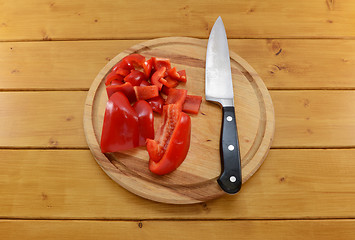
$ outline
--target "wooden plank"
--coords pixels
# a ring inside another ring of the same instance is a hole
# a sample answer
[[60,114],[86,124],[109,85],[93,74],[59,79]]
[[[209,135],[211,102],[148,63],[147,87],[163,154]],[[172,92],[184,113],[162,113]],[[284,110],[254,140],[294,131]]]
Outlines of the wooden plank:
[[81,239],[85,240],[108,239],[118,239],[118,238],[130,240],[143,239],[162,239],[166,240],[181,239],[191,240],[200,239],[226,239],[233,235],[233,239],[275,239],[290,240],[295,239],[330,240],[337,239],[342,240],[349,239],[353,239],[355,231],[355,220],[312,220],[290,221],[192,221],[110,221],[55,221],[41,220],[37,221],[31,220],[2,220],[0,223],[0,235],[9,240],[16,239],[54,239]]
[[[355,73],[355,40],[313,40],[285,39],[271,40],[249,39],[233,39],[229,41],[230,49],[245,59],[259,74],[269,89],[326,89],[339,88],[344,89],[355,88],[353,77]],[[73,41],[63,42],[59,41],[45,42],[22,42],[0,43],[0,89],[13,90],[43,89],[66,90],[88,90],[95,77],[107,62],[122,51],[142,41],[143,40],[115,40],[113,41]]]
[[355,101],[355,91],[272,91],[271,94],[275,109],[276,127],[273,147],[320,147],[324,148],[329,147],[355,147],[355,139],[353,135],[355,132],[355,108],[352,106]]
[[83,110],[87,92],[0,92],[0,101],[2,105],[0,112],[0,146],[5,147],[49,147],[53,148],[60,147],[87,147],[83,129]]
[[[1,123],[0,128],[0,147],[11,148],[24,148],[28,147],[35,148],[87,148],[83,127],[83,110],[87,92],[83,91],[56,91],[54,92],[0,92],[0,100],[2,107],[0,114]],[[331,147],[355,147],[355,139],[352,135],[355,131],[355,111],[352,105],[355,101],[355,90],[347,91],[270,91],[275,109],[276,125],[275,136],[272,147],[277,148],[303,148],[314,147],[318,148]]]
[[93,158],[89,150],[0,150],[0,157],[0,217],[5,218],[54,219],[127,219],[135,220],[152,219],[277,219],[332,218],[355,218],[355,176],[354,149],[308,150],[273,149],[259,170],[242,188],[241,192],[236,195],[228,195],[206,203],[190,205],[173,205],[157,203],[139,197],[125,190],[109,178],[100,168]]
[[100,2],[92,0],[71,1],[67,0],[61,1],[33,0],[24,2],[18,0],[14,1],[1,1],[0,41],[32,40],[81,39],[118,39],[151,38],[165,36],[192,36],[206,38],[214,22],[219,15],[223,18],[229,38],[252,38],[265,37],[269,38],[298,37],[313,37],[317,38],[330,37],[355,37],[354,22],[355,4],[352,0],[338,1],[309,1],[305,0],[299,1],[240,1],[228,0],[221,3],[211,0],[207,0],[202,3],[195,1],[155,1],[150,3],[148,12],[146,1],[122,1]]

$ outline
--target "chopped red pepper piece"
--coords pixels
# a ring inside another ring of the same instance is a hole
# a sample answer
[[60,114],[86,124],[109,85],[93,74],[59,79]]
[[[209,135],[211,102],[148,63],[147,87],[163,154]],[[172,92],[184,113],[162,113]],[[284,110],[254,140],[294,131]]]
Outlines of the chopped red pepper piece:
[[115,92],[110,98],[107,103],[105,113],[101,139],[101,149],[103,153],[110,152],[114,152],[121,151],[137,147],[139,145],[138,132],[138,118],[137,114],[133,108],[130,104],[127,98],[124,94],[120,92]]
[[143,80],[140,85],[141,86],[150,86],[151,85],[148,81],[144,80]]
[[122,59],[124,60],[132,66],[136,68],[143,67],[145,62],[145,57],[139,54],[131,54],[127,56]]
[[191,95],[187,95],[185,101],[183,105],[182,110],[183,111],[187,113],[196,114],[198,114],[200,106],[202,101],[202,97],[200,96]]
[[134,86],[134,89],[137,100],[144,100],[159,96],[159,94],[158,87],[154,85],[150,85],[152,86]]
[[145,61],[143,65],[144,72],[147,78],[148,77],[149,79],[152,70],[153,64],[153,59],[148,59],[150,60]]
[[163,85],[159,80],[164,77],[166,71],[166,67],[162,67],[155,72],[154,73],[151,78],[151,83],[157,86],[160,91]]
[[146,144],[146,139],[153,139],[154,137],[154,117],[152,107],[147,102],[143,100],[138,100],[133,106],[137,114],[138,118],[139,138],[139,146],[145,146]]
[[180,81],[175,80],[169,76],[168,76],[164,78],[161,78],[159,81],[165,86],[169,88],[174,88],[178,86],[179,82]]
[[182,70],[177,72],[180,76],[180,79],[178,79],[182,82],[187,82],[186,71],[185,70]]
[[115,73],[124,77],[128,75],[130,72],[130,70],[129,69],[119,68],[114,72],[117,72]]
[[131,103],[135,101],[136,101],[136,95],[133,87],[131,83],[127,82],[119,85],[111,85],[106,87],[106,89],[109,99],[114,93],[118,92],[122,92],[128,99]]
[[165,101],[160,95],[158,96],[147,100],[147,101],[151,106],[154,112],[156,112],[160,114],[163,112],[163,106]]
[[170,94],[169,93],[169,87],[168,87],[164,85],[163,86],[161,90],[161,94],[162,93],[166,95]]
[[153,61],[153,65],[155,69],[155,70],[159,70],[160,68],[165,67],[167,71],[168,70],[171,68],[171,64],[169,59],[165,58],[162,58],[152,57]]
[[[160,136],[158,141],[150,139],[147,139],[147,150],[150,157],[149,163],[149,167],[150,171],[156,174],[161,175],[167,174],[173,171],[180,166],[185,159],[189,150],[191,133],[191,120],[189,116],[183,112],[179,112],[178,107],[173,104],[164,106],[164,108],[168,107],[169,111],[164,109],[163,115],[168,114],[172,111],[176,112],[171,114],[174,116],[168,116],[164,123],[168,126],[167,130],[162,132]],[[172,131],[170,127],[171,123],[168,118],[173,118],[174,126]],[[162,142],[159,140],[163,140]]]
[[115,65],[112,69],[112,72],[116,72],[119,69],[125,69],[130,70],[134,69],[134,66],[126,61],[127,60],[123,59]]
[[170,77],[176,80],[180,80],[180,76],[177,71],[176,68],[177,67],[172,67],[174,68],[169,69],[167,72]]
[[112,80],[110,85],[122,85],[123,83],[123,81],[113,80]]
[[111,82],[115,80],[116,81],[124,82],[123,81],[123,77],[119,75],[114,72],[110,72],[106,77],[105,80],[105,84],[106,86],[111,84]]
[[125,82],[129,82],[134,86],[139,86],[143,80],[146,80],[146,77],[144,73],[140,71],[136,70],[131,70],[131,71],[124,79]]
[[184,104],[187,94],[187,90],[183,89],[179,89],[171,88],[169,89],[169,93],[166,100],[165,104],[174,104],[178,105],[180,112],[182,109],[182,105]]

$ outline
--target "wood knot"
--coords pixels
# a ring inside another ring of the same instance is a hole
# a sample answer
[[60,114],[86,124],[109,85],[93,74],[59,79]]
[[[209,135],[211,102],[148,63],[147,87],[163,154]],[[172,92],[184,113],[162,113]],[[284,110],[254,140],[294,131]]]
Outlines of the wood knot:
[[138,225],[139,228],[142,228],[143,227],[143,223],[141,222],[139,222]]
[[285,177],[281,177],[279,181],[281,183],[285,182],[286,180],[286,178]]
[[10,72],[13,74],[21,72],[17,69],[15,69]]
[[203,211],[208,212],[210,212],[210,208],[208,207],[206,203],[201,203],[201,204]]
[[42,200],[47,200],[48,199],[48,195],[43,192],[42,191],[42,195],[40,196],[42,196]]
[[58,146],[59,142],[53,138],[50,138],[49,141],[49,145],[54,146]]
[[74,116],[68,116],[66,119],[66,121],[72,121],[74,118]]

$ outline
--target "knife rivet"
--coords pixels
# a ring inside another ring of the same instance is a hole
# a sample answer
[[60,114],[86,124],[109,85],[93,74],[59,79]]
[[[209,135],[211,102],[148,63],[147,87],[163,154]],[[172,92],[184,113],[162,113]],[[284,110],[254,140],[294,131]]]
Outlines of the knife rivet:
[[227,121],[231,122],[229,121],[232,121],[233,118],[231,116],[227,116],[226,120],[227,118]]
[[229,145],[228,148],[229,151],[233,151],[234,150],[234,146],[233,145]]
[[236,177],[235,176],[231,176],[230,178],[230,182],[234,183],[235,181],[236,183]]

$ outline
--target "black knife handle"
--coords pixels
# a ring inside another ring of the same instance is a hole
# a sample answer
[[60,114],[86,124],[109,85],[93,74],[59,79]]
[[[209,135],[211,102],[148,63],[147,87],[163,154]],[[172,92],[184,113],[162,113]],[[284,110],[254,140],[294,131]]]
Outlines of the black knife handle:
[[221,161],[222,171],[217,181],[221,188],[226,192],[230,194],[236,194],[240,189],[242,184],[241,165],[240,153],[237,130],[235,114],[235,110],[232,106],[230,107],[223,107],[223,116],[221,133],[220,146]]

